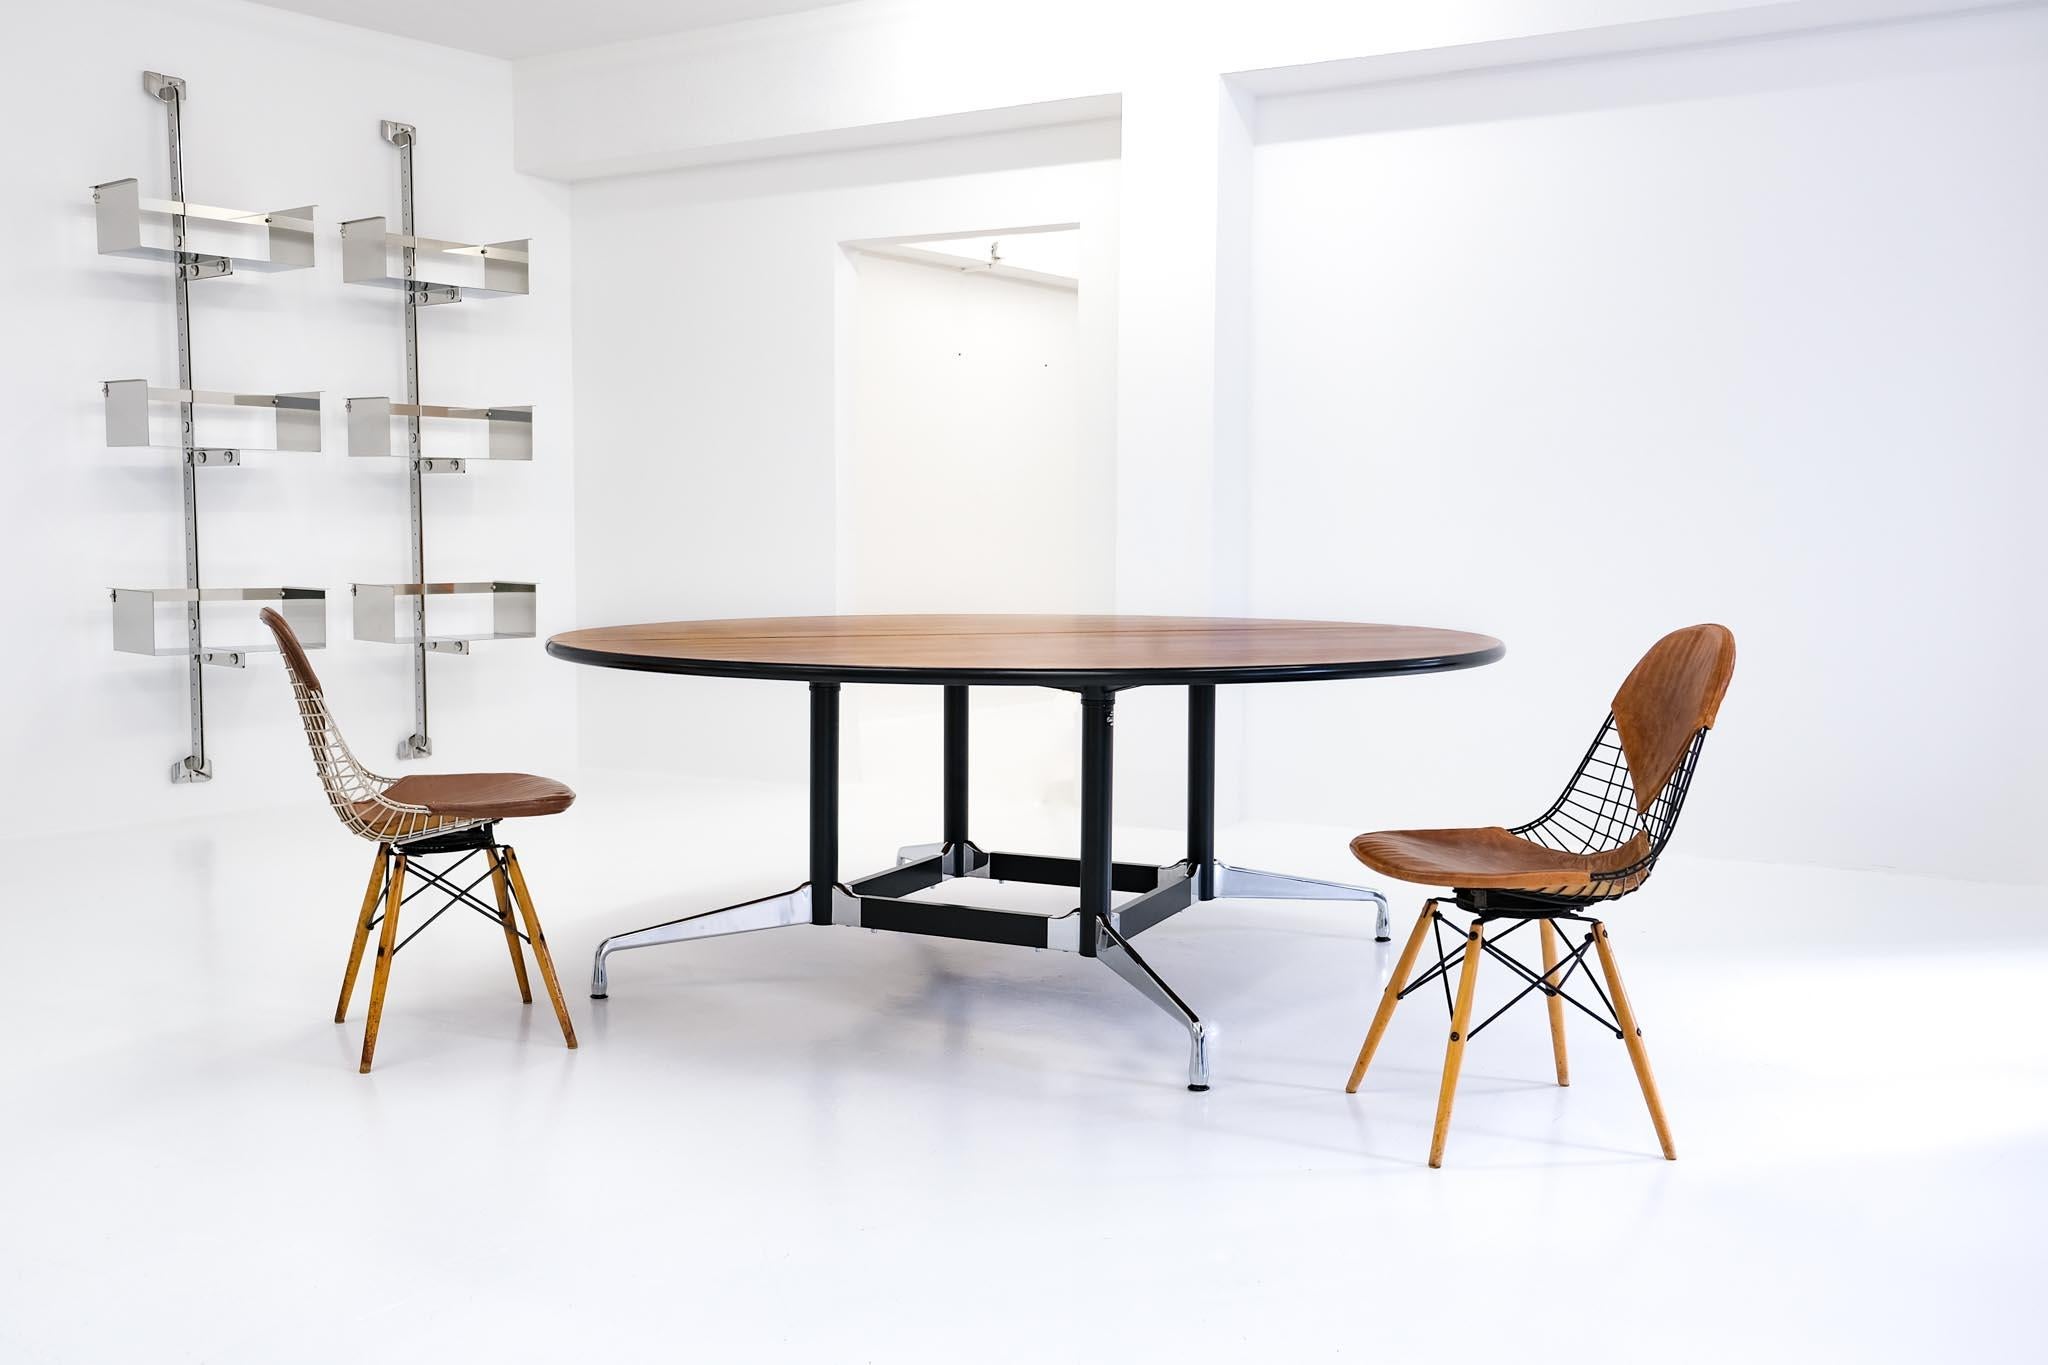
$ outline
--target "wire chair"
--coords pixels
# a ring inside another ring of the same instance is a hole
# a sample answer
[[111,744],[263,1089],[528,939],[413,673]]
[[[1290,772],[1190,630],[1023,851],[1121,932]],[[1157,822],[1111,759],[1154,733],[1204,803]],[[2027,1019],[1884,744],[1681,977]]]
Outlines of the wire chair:
[[[574,793],[558,782],[526,774],[439,774],[394,779],[371,772],[354,756],[328,706],[323,687],[295,633],[280,614],[267,609],[260,614],[276,638],[321,786],[333,811],[351,833],[378,845],[333,1018],[343,1023],[372,930],[380,930],[359,1071],[371,1071],[390,969],[395,955],[447,911],[460,905],[478,912],[502,931],[523,1003],[533,1000],[521,944],[530,947],[569,1048],[577,1047],[574,1031],[539,920],[514,849],[496,838],[496,823],[504,818],[557,813],[573,803]],[[396,937],[401,908],[431,886],[445,896],[443,904],[402,939]],[[455,875],[481,855],[485,870],[463,885]],[[475,894],[486,879],[492,883],[495,907]],[[436,870],[422,859],[449,855],[457,860]],[[409,873],[421,882],[408,894],[404,888]]]
[[[1449,896],[1427,899],[1393,971],[1345,1089],[1356,1092],[1400,999],[1439,981],[1452,1022],[1429,1165],[1440,1167],[1465,1043],[1530,994],[1541,993],[1549,1009],[1557,1084],[1568,1085],[1564,1006],[1573,1006],[1625,1041],[1666,1159],[1675,1159],[1675,1150],[1635,1018],[1613,957],[1605,923],[1582,910],[1634,893],[1647,881],[1669,843],[1734,667],[1734,639],[1724,626],[1702,625],[1675,632],[1656,643],[1629,675],[1571,780],[1543,816],[1512,828],[1398,831],[1361,835],[1351,843],[1354,854],[1376,870],[1399,879],[1452,888]],[[1477,967],[1486,956],[1511,969],[1523,987],[1477,1026],[1470,1023]],[[1540,972],[1502,949],[1500,943],[1532,922],[1538,924],[1543,966]],[[1559,921],[1586,924],[1584,941],[1561,952]],[[1426,939],[1433,939],[1437,961],[1417,979],[1408,980]],[[1463,930],[1438,909],[1448,900],[1474,917]],[[1565,989],[1582,970],[1599,1007]],[[1505,919],[1515,923],[1489,938],[1487,923]],[[1589,952],[1596,956],[1606,985],[1585,964]],[[1446,952],[1446,929],[1459,940]]]

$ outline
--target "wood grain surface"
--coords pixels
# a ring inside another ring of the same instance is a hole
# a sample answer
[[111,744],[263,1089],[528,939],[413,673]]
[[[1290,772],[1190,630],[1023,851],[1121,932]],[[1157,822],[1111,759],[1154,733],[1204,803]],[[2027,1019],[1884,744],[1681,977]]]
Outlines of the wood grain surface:
[[1505,652],[1499,641],[1487,636],[1437,628],[1340,622],[1186,617],[1042,615],[897,615],[735,619],[622,625],[569,632],[549,640],[549,653],[574,662],[646,671],[819,680],[1125,686],[1145,683],[1272,681],[1450,670],[1493,662]]

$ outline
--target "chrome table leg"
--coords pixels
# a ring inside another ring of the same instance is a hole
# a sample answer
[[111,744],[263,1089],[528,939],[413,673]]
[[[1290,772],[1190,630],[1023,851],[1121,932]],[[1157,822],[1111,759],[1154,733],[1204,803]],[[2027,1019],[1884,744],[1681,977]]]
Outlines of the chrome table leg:
[[1197,877],[1197,899],[1236,898],[1251,899],[1376,901],[1375,940],[1390,942],[1388,899],[1376,890],[1290,875],[1237,868],[1215,861],[1216,699],[1214,685],[1192,685],[1188,692],[1188,860]]
[[1385,895],[1374,889],[1285,874],[1245,869],[1219,863],[1215,867],[1214,895],[1219,898],[1294,900],[1373,901],[1377,906],[1375,936],[1378,942],[1390,941],[1389,907]]
[[807,884],[783,893],[704,912],[606,938],[595,951],[590,992],[592,999],[606,999],[608,992],[607,958],[614,952],[688,940],[737,934],[812,922],[812,888]]
[[1111,924],[1107,916],[1097,916],[1096,957],[1127,982],[1186,1028],[1191,1038],[1187,1088],[1192,1091],[1207,1091],[1210,1087],[1210,1046],[1216,1031],[1214,1025],[1203,1022],[1133,949]]

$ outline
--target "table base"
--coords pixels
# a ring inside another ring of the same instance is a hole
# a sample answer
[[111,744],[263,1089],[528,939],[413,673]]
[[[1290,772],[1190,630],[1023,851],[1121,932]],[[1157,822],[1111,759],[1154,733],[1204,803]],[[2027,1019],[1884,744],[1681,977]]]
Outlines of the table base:
[[[966,838],[967,714],[965,686],[946,686],[945,841],[903,848],[891,868],[842,882],[837,876],[838,684],[813,682],[811,714],[811,879],[789,891],[684,917],[606,938],[594,953],[591,997],[608,998],[608,958],[618,951],[802,924],[835,925],[1068,952],[1098,959],[1179,1023],[1189,1034],[1188,1088],[1209,1090],[1215,1024],[1200,1017],[1132,947],[1131,939],[1199,902],[1217,899],[1301,899],[1375,902],[1377,941],[1389,941],[1387,898],[1369,888],[1231,866],[1214,859],[1214,686],[1189,687],[1189,857],[1165,866],[1114,861],[1109,855],[1111,688],[1084,689],[1082,855],[1079,859],[983,850]],[[1072,887],[1080,892],[1080,905],[1058,916],[909,897],[945,883],[973,879]],[[1111,905],[1112,892],[1134,893]]]

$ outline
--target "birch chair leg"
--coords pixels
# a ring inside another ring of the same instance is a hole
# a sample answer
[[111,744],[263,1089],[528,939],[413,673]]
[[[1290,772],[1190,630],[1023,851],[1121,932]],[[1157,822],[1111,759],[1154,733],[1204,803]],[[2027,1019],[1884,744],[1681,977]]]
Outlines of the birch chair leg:
[[513,892],[521,907],[531,948],[556,1014],[568,1048],[574,1049],[577,1045],[574,1029],[535,908],[514,850],[508,846],[503,849],[505,863]]
[[[1569,1085],[1563,997],[1549,993],[1546,1000],[1553,1046],[1557,1082],[1560,1087]],[[1559,962],[1558,935],[1552,922],[1547,919],[1539,920],[1541,947],[1546,983],[1552,986],[1557,984],[1556,972]]]
[[1474,920],[1468,934],[1455,1000],[1429,1160],[1430,1168],[1440,1168],[1469,1026],[1479,960],[1482,953],[1483,921]]
[[532,998],[528,976],[521,948],[503,861],[499,850],[493,848],[489,853],[492,865],[491,874],[497,903],[504,932],[522,1002],[530,1005]]
[[1596,948],[1609,989],[1617,1021],[1622,1027],[1623,1037],[1647,1105],[1665,1158],[1676,1161],[1676,1154],[1644,1044],[1613,955],[1604,923],[1596,921],[1593,930]]
[[1345,1087],[1346,1093],[1356,1093],[1396,1008],[1430,924],[1437,902],[1433,898],[1425,902],[1393,971]]
[[356,928],[334,1016],[335,1023],[344,1022],[376,909],[380,901],[389,855],[389,844],[379,843]]
[[391,870],[373,975],[372,988],[359,1071],[365,1074],[371,1070],[392,959],[396,950],[396,934],[407,861],[402,852],[396,858]]

